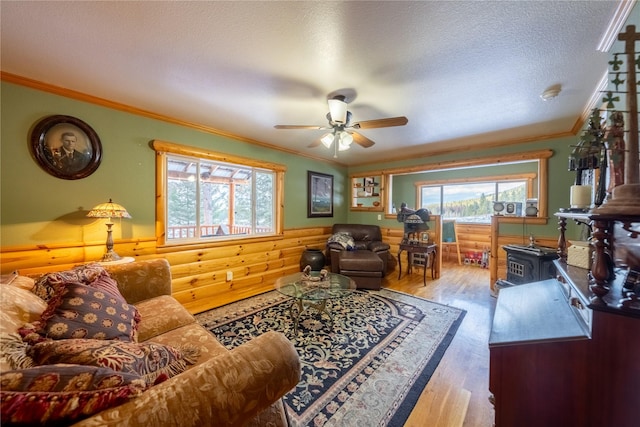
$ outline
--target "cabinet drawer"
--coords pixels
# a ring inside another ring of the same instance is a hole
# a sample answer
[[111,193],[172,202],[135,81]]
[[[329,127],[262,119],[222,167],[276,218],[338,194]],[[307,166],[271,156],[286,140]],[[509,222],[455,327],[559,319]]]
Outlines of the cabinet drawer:
[[584,322],[584,327],[586,332],[591,336],[592,322],[592,310],[588,306],[588,302],[584,300],[583,296],[572,287],[573,286],[568,285],[569,294],[568,295],[568,302],[578,319]]

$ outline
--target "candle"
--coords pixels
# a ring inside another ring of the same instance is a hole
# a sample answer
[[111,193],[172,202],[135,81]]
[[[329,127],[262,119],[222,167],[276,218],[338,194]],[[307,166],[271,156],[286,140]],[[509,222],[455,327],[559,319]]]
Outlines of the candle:
[[592,186],[588,185],[571,185],[570,200],[570,204],[571,208],[578,209],[587,209],[591,206]]

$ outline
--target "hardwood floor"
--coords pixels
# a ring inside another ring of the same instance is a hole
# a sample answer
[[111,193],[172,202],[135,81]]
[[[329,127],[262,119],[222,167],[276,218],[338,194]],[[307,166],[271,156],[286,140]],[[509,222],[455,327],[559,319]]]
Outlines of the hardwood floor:
[[488,399],[490,395],[488,387],[489,377],[489,359],[488,340],[496,302],[489,288],[489,270],[467,265],[460,266],[452,262],[445,262],[441,270],[441,277],[436,280],[427,280],[427,286],[423,286],[422,271],[415,267],[412,275],[403,274],[401,279],[397,281],[397,270],[392,272],[384,279],[383,287],[415,295],[437,302],[466,310],[466,315],[453,340],[436,370],[420,397],[404,427],[452,427],[456,426],[473,427],[492,427],[494,420],[494,410]]

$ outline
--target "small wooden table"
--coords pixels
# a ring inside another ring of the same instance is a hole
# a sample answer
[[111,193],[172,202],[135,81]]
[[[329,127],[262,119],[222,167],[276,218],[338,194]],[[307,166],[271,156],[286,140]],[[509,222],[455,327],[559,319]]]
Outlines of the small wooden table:
[[[434,280],[434,274],[437,246],[436,244],[415,244],[401,243],[399,246],[399,250],[397,255],[399,270],[398,280],[401,277],[402,271],[401,252],[405,251],[407,252],[408,266],[408,274],[412,273],[413,258],[413,254],[418,253],[425,254],[425,264],[431,257],[431,276]],[[425,287],[426,285],[426,263],[423,270],[423,281]]]

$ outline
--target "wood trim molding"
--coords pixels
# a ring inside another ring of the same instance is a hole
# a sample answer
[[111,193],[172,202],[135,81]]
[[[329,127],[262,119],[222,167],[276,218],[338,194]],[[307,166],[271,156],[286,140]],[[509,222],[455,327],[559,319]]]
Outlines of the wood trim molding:
[[622,27],[627,20],[637,0],[621,0],[619,3],[617,8],[596,49],[598,51],[607,53],[609,51],[616,40],[619,33]]
[[416,186],[450,184],[484,181],[493,181],[516,180],[516,181],[525,180],[530,181],[536,178],[537,174],[535,173],[526,173],[522,174],[510,174],[487,176],[472,177],[464,178],[448,179],[425,181],[418,181],[414,182],[415,187]]
[[204,158],[214,161],[218,161],[228,163],[233,163],[241,165],[266,169],[270,169],[279,172],[284,172],[288,169],[285,165],[277,164],[240,156],[217,152],[201,148],[178,144],[154,139],[151,143],[151,147],[157,152],[170,153],[174,154]]
[[447,169],[453,169],[476,166],[513,163],[531,161],[536,160],[547,159],[553,156],[553,150],[549,149],[534,151],[490,156],[458,160],[444,161],[439,162],[422,164],[413,166],[385,169],[379,173],[390,174],[401,174],[423,172],[434,170]]
[[318,157],[311,154],[281,147],[273,145],[260,141],[227,132],[208,126],[175,118],[95,96],[74,90],[53,85],[6,72],[0,70],[0,80],[26,87],[76,100],[143,117],[149,118],[219,136],[224,137],[274,150],[308,158],[318,161],[344,166],[344,164],[337,161]]

